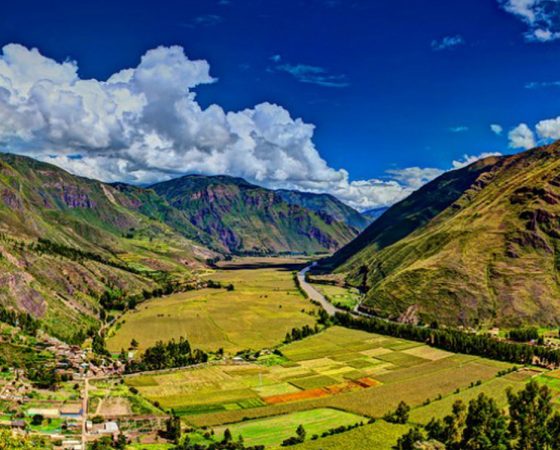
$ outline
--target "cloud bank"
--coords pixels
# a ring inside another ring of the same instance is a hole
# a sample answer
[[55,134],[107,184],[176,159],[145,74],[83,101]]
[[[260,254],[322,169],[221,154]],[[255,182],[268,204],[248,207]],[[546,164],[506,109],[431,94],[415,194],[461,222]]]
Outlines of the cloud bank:
[[173,178],[187,173],[224,174],[239,176],[268,187],[331,193],[355,208],[366,209],[393,204],[444,171],[438,169],[412,168],[390,171],[385,179],[351,180],[347,171],[330,167],[313,144],[314,126],[291,116],[287,110],[275,104],[263,103],[241,111],[226,111],[217,104],[202,109],[193,91],[197,86],[216,82],[206,61],[189,59],[180,46],[160,47],[146,51],[137,67],[122,70],[105,80],[80,78],[76,61],[58,62],[42,55],[39,51],[16,44],[4,46],[0,57],[0,150],[28,155],[60,166],[75,174],[110,182],[148,183]]

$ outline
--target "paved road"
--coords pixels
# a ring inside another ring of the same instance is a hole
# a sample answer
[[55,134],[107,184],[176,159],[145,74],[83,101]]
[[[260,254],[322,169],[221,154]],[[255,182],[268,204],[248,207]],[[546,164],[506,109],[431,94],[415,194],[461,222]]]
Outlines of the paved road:
[[309,298],[319,303],[322,307],[330,316],[334,316],[336,312],[343,312],[333,305],[318,291],[305,280],[305,274],[317,263],[313,263],[302,270],[298,273],[298,277],[299,283],[301,287],[307,294]]

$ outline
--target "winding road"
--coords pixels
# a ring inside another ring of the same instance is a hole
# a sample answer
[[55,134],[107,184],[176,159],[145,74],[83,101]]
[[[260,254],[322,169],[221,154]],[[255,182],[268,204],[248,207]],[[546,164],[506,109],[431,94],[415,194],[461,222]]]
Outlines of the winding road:
[[318,291],[311,285],[306,281],[305,276],[308,271],[317,264],[316,262],[301,270],[297,275],[299,283],[301,287],[309,297],[310,299],[319,303],[329,316],[334,316],[338,312],[345,312],[335,307],[332,303],[331,303]]

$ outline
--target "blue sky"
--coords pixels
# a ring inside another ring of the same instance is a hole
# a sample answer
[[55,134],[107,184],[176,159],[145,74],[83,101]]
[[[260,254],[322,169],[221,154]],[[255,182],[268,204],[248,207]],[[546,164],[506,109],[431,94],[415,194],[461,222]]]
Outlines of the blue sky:
[[[520,150],[509,145],[525,145],[556,137],[560,124],[546,123],[540,135],[532,130],[542,120],[556,118],[560,113],[560,35],[558,31],[559,2],[555,0],[394,0],[390,1],[284,0],[225,0],[141,2],[137,1],[105,2],[25,2],[5,4],[0,19],[0,47],[14,42],[28,49],[36,47],[42,55],[59,63],[75,60],[80,79],[104,80],[125,68],[137,67],[143,54],[159,46],[180,45],[190,60],[206,60],[213,82],[199,80],[190,87],[201,110],[217,103],[225,112],[243,110],[264,102],[283,106],[292,116],[315,126],[312,143],[329,168],[348,171],[348,183],[376,179],[383,188],[389,182],[390,192],[367,201],[370,190],[348,193],[331,186],[324,188],[357,207],[371,207],[397,200],[438,171],[434,170],[417,179],[409,179],[405,168],[447,170],[466,155],[475,156],[488,152],[509,153]],[[43,136],[30,142],[15,132],[3,141],[7,149],[40,157],[38,146],[48,147],[51,158],[63,153],[67,160],[78,160],[89,151],[88,146],[71,139],[63,143]],[[213,166],[206,172],[214,173],[220,167],[268,185],[321,191],[321,183],[302,183],[295,177],[260,175],[230,166]],[[151,180],[144,172],[155,172],[153,179],[178,175],[186,171],[205,171],[202,164],[181,166],[176,170],[153,170],[144,160],[129,182]],[[98,176],[70,162],[60,164],[84,175]],[[519,134],[508,139],[509,131],[524,122],[529,126]],[[94,154],[106,157],[114,144],[102,150],[96,142]],[[499,135],[490,129],[492,123],[504,129]],[[390,183],[400,184],[401,191]]]

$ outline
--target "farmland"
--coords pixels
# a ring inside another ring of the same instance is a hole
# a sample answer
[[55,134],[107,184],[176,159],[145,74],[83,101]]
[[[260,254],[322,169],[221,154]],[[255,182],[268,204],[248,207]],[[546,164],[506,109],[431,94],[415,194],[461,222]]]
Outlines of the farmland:
[[303,443],[294,447],[294,450],[337,450],[341,449],[352,450],[372,449],[379,450],[391,450],[398,439],[402,435],[410,428],[406,425],[391,424],[384,421],[376,421],[378,422],[354,429],[344,433],[326,437],[316,440],[309,440]]
[[333,409],[322,408],[288,414],[281,415],[273,417],[242,422],[232,425],[219,427],[215,429],[218,440],[222,438],[224,430],[228,428],[236,440],[239,436],[243,436],[244,442],[250,445],[255,445],[278,446],[284,440],[296,434],[294,433],[299,424],[305,424],[305,429],[308,436],[318,435],[326,430],[342,426],[349,426],[364,422],[364,418],[360,416]]
[[160,340],[165,341],[182,336],[187,337],[193,346],[208,351],[215,351],[221,348],[227,353],[234,353],[240,350],[270,348],[281,343],[286,333],[295,327],[315,324],[317,307],[304,299],[293,282],[293,264],[301,261],[285,259],[272,263],[265,259],[243,259],[241,264],[232,263],[221,269],[209,272],[204,276],[225,286],[232,284],[235,290],[219,289],[205,289],[172,295],[148,301],[123,316],[112,329],[107,344],[113,353],[128,348],[132,339],[138,341],[140,351]]
[[334,305],[343,309],[353,310],[360,302],[360,295],[358,290],[354,288],[348,288],[335,285],[318,283],[312,283],[312,286],[322,294]]
[[[299,422],[320,434],[330,428],[328,422],[312,422],[312,411],[327,411],[336,410],[359,417],[366,422],[371,418],[379,418],[396,407],[400,400],[404,400],[413,407],[414,422],[423,423],[431,418],[438,409],[437,404],[443,402],[445,412],[450,398],[457,394],[469,399],[479,389],[502,394],[507,387],[521,386],[532,373],[523,376],[516,373],[503,377],[495,377],[500,370],[509,369],[512,365],[472,356],[459,355],[432,348],[420,343],[338,327],[332,327],[316,335],[279,347],[283,358],[276,358],[271,365],[269,355],[264,355],[255,362],[214,364],[204,367],[154,374],[128,377],[125,382],[153,402],[157,402],[165,409],[172,408],[189,424],[196,427],[211,426],[218,435],[226,425],[231,430],[252,437],[252,444],[278,441],[279,435],[268,436],[257,432],[261,428],[272,428],[262,420],[283,421],[297,413]],[[359,436],[361,431],[356,429],[347,433]],[[327,438],[336,442],[336,436]],[[429,399],[430,405],[423,406]],[[480,380],[480,386],[473,387]]]

